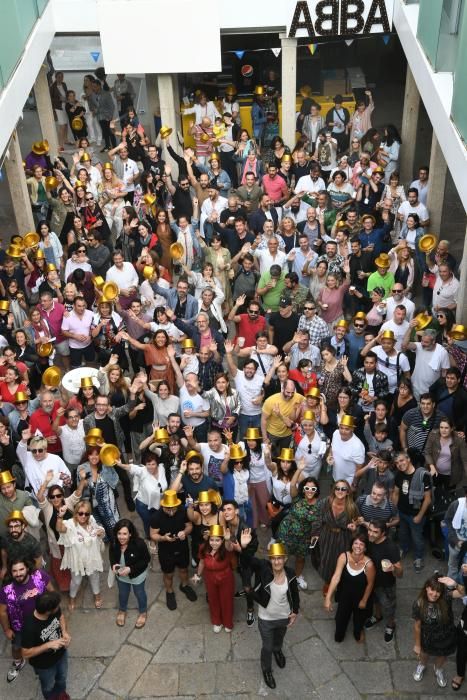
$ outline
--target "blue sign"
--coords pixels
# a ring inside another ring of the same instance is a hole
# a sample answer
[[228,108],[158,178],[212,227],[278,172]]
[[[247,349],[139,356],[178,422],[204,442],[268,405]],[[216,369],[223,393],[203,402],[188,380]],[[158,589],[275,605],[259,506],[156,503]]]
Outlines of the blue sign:
[[245,53],[244,49],[243,51],[235,51],[235,53],[238,59],[241,60],[243,57]]
[[96,62],[98,61],[100,56],[100,52],[90,52],[90,54],[94,61]]

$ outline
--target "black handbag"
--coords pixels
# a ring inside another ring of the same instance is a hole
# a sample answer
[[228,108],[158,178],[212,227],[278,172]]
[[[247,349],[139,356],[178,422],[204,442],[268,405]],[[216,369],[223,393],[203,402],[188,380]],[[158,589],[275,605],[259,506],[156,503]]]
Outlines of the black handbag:
[[442,520],[448,508],[457,498],[455,489],[449,489],[441,487],[436,487],[434,490],[434,496],[431,508],[431,518],[434,520]]

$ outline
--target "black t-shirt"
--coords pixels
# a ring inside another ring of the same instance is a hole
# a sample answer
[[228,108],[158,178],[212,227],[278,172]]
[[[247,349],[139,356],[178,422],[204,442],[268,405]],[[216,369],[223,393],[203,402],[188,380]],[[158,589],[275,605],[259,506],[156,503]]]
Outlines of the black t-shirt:
[[400,561],[400,554],[399,547],[393,542],[386,537],[384,541],[378,544],[370,542],[368,546],[368,555],[373,562],[376,570],[375,588],[381,587],[385,588],[394,586],[396,583],[396,578],[392,572],[384,572],[381,565],[381,561],[385,559],[389,560],[393,565]]
[[294,176],[297,183],[300,178],[309,175],[312,163],[309,161],[302,166],[296,163],[292,166],[291,171]]
[[[399,491],[398,510],[402,513],[413,516],[419,512],[420,508],[409,503],[409,492],[411,483],[416,471],[411,474],[407,474],[402,472],[398,472],[395,477],[395,487],[397,487]],[[429,472],[426,472],[423,477],[424,491],[429,491],[431,488],[431,484]]]
[[159,158],[156,162],[148,157],[143,158],[144,170],[149,171],[154,175],[152,176],[157,176],[161,177],[164,172],[165,166],[165,162]]
[[[61,611],[59,610],[50,616],[45,620],[40,620],[33,614],[25,619],[21,633],[22,648],[32,648],[63,637],[60,622]],[[52,667],[60,658],[66,652],[64,647],[55,651],[51,650],[30,658],[30,663],[34,668],[45,669]]]
[[23,558],[29,561],[33,561],[41,556],[41,550],[39,542],[30,534],[26,532],[21,540],[15,540],[8,532],[4,537],[0,539],[1,548],[6,550],[7,558],[8,562],[18,558]]
[[[222,211],[219,218],[220,223],[226,223],[230,217],[236,218],[237,216],[241,216],[247,219],[248,213],[244,207],[240,207],[233,212],[231,209],[227,208]],[[232,229],[234,224],[232,223]]]
[[235,257],[246,243],[254,243],[255,237],[251,232],[247,232],[244,238],[240,239],[236,233],[235,229],[226,227],[223,232],[222,237],[223,241],[223,245],[228,248],[232,257]]
[[182,477],[182,484],[183,490],[186,494],[191,496],[195,500],[197,500],[199,492],[206,491],[210,489],[218,490],[218,487],[216,483],[211,477],[204,475],[200,481],[195,483],[190,477],[185,474]]
[[117,444],[117,439],[113,422],[109,416],[104,417],[106,418],[100,419],[95,418],[96,427],[102,431],[103,438],[105,443],[109,443],[115,445]]
[[289,317],[285,318],[278,312],[274,312],[270,315],[269,324],[274,329],[273,343],[278,349],[280,353],[284,345],[285,344],[292,340],[297,329],[299,320],[299,316],[293,312]]
[[[159,534],[163,535],[168,534],[176,535],[181,531],[185,530],[186,525],[189,521],[184,508],[180,507],[173,516],[168,515],[162,508],[151,517],[150,528],[159,530]],[[183,551],[188,545],[187,540],[177,540],[173,542],[160,541],[158,545],[160,553],[173,554]]]

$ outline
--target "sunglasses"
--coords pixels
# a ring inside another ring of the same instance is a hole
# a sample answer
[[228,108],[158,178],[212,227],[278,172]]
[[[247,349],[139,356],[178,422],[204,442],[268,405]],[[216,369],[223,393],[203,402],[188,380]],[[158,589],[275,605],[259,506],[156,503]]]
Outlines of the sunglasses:
[[259,311],[250,310],[250,308],[248,311],[250,315],[258,315],[259,313]]
[[61,495],[63,494],[57,493],[49,496],[49,500],[52,500],[64,497]]
[[83,254],[86,253],[86,249],[80,249],[76,251],[78,252],[77,253],[81,254],[82,252]]
[[304,307],[305,310],[313,311],[316,310],[316,307]]
[[92,201],[95,199],[92,197],[87,197],[86,196],[85,201]]
[[348,488],[344,486],[339,486],[341,487],[335,487],[335,491],[342,492],[347,492],[348,490]]
[[34,448],[30,451],[34,454],[37,454],[35,453],[41,454],[45,452],[45,449],[43,448]]
[[364,328],[365,326],[365,324],[360,324],[354,323],[354,327],[357,328]]
[[89,518],[91,514],[87,512],[81,512],[81,511],[77,513],[79,515],[77,516],[85,517]]
[[305,486],[303,489],[304,491],[309,492],[315,493],[318,490],[316,486]]
[[439,318],[445,318],[445,315],[443,314],[437,314],[436,317]]

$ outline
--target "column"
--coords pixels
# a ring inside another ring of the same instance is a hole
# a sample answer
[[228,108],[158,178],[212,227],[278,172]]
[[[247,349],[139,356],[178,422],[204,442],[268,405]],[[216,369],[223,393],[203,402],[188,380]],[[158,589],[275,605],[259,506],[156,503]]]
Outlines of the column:
[[456,316],[457,323],[467,325],[467,229],[464,239],[464,244],[462,260],[460,267],[460,284]]
[[4,161],[7,181],[10,192],[17,229],[16,233],[23,235],[27,232],[36,230],[33,218],[29,195],[26,183],[26,179],[23,166],[23,161],[17,134],[15,130],[9,144],[7,156]]
[[160,107],[158,91],[158,83],[156,74],[146,74],[146,87],[147,93],[148,113],[149,129],[151,141],[154,144],[157,136],[154,120],[154,117],[160,117]]
[[292,149],[295,145],[296,107],[296,74],[297,52],[297,40],[294,38],[289,38],[285,35],[280,35],[281,40],[282,94],[281,134],[285,144]]
[[410,184],[414,178],[414,166],[415,152],[417,136],[418,119],[420,100],[420,95],[412,73],[408,64],[407,66],[406,79],[401,135],[402,143],[400,165],[400,179],[403,184]]
[[42,138],[48,140],[50,151],[51,156],[54,157],[59,153],[58,149],[59,147],[56,127],[47,78],[47,68],[43,65],[38,74],[34,86],[34,90],[39,120],[42,133]]
[[[162,126],[170,126],[176,132],[179,118],[177,114],[180,110],[179,103],[176,103],[176,96],[174,88],[174,82],[171,75],[167,74],[159,74],[157,78]],[[181,150],[175,132],[170,139],[171,146],[180,154]]]
[[430,230],[439,235],[441,228],[441,223],[446,179],[447,165],[435,133],[433,131],[430,159],[429,187],[427,201],[427,206],[430,216]]
[[174,74],[172,77],[174,96],[174,100],[176,108],[176,129],[182,133],[182,123],[180,109],[181,104],[180,103],[180,95],[178,74]]

